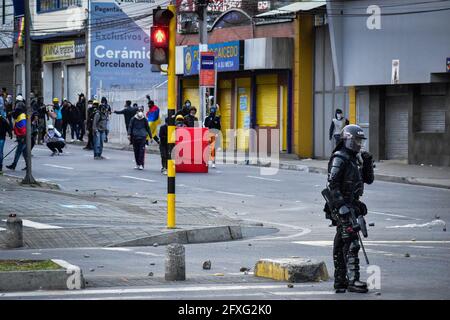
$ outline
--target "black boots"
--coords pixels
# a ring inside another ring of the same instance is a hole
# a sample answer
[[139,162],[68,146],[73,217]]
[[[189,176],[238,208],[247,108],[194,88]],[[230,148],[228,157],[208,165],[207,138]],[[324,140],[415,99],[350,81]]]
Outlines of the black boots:
[[367,284],[358,280],[355,281],[351,282],[350,282],[347,288],[347,289],[349,292],[362,293],[367,293],[368,291]]

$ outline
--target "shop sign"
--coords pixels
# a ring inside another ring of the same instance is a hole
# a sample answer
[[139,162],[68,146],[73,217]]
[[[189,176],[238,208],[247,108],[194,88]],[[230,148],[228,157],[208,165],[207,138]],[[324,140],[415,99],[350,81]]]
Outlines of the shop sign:
[[[240,50],[241,45],[239,41],[232,41],[232,42],[212,44],[208,44],[208,50],[215,53],[215,61],[217,65],[217,72],[234,71],[240,70],[241,61]],[[184,75],[195,75],[199,74],[199,46],[189,46],[184,48]]]
[[57,61],[70,59],[81,58],[85,56],[85,44],[84,40],[71,40],[69,41],[59,42],[55,43],[43,44],[42,47],[42,61],[45,62]]

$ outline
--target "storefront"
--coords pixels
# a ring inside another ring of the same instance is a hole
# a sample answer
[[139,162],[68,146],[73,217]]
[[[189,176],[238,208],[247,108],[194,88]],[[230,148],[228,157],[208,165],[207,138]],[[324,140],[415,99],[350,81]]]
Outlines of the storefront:
[[42,54],[43,70],[42,74],[43,82],[43,95],[45,103],[51,103],[52,99],[56,97],[61,101],[65,98],[74,103],[77,101],[79,92],[86,93],[86,73],[85,50],[85,43],[84,39],[72,40],[42,44],[41,50]]
[[[222,145],[226,150],[231,146],[240,151],[248,150],[250,136],[249,129],[255,129],[258,133],[259,129],[266,129],[269,137],[273,129],[279,129],[279,150],[287,152],[290,136],[289,93],[292,89],[289,81],[292,64],[291,48],[292,42],[290,38],[261,38],[212,44],[209,45],[209,50],[216,52],[217,73],[216,94],[216,101],[219,105],[219,114],[221,118],[223,140]],[[198,66],[198,46],[185,46],[183,50],[183,59],[177,59],[177,63],[183,63],[183,69],[180,65],[177,70],[183,70],[183,74],[179,75],[180,100],[179,107],[189,98],[193,106],[199,107]],[[226,135],[229,129],[236,130],[235,140],[232,144],[229,138],[234,135]]]

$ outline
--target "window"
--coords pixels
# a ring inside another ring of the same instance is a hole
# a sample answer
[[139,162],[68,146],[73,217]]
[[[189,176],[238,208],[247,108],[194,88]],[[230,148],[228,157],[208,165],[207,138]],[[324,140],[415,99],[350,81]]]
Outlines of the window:
[[37,12],[40,13],[51,11],[66,9],[69,7],[74,6],[82,6],[82,0],[37,0]]

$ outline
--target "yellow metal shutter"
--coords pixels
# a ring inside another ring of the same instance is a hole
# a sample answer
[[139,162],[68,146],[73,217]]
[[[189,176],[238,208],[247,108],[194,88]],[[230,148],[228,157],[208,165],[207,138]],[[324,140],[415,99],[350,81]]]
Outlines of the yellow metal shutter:
[[190,100],[191,102],[191,106],[195,106],[197,110],[197,117],[199,112],[198,111],[200,106],[199,101],[199,86],[198,79],[185,79],[182,81],[183,87],[183,99],[181,104],[184,105],[185,100]]
[[278,123],[278,80],[277,75],[263,75],[261,76],[257,76],[256,82],[257,84],[257,107],[257,125],[260,127],[277,127]]
[[226,149],[227,148],[226,137],[227,130],[232,129],[231,122],[231,105],[232,107],[231,98],[232,94],[231,89],[231,80],[220,80],[219,83],[219,109],[218,114],[221,118],[221,129],[223,138],[222,143],[222,147]]
[[249,137],[250,119],[251,97],[251,78],[242,78],[236,79],[237,93],[237,111],[236,128],[238,129],[237,134],[237,149],[241,151],[247,150],[249,146]]

